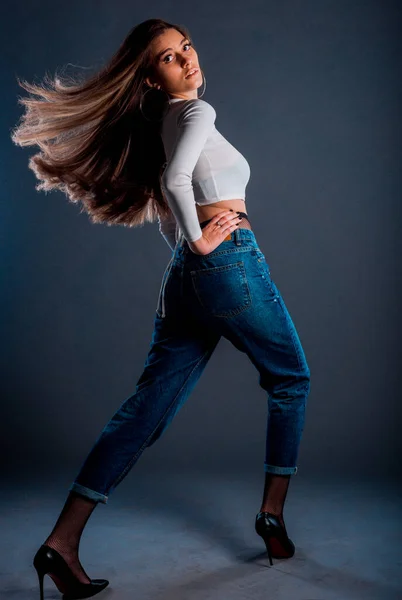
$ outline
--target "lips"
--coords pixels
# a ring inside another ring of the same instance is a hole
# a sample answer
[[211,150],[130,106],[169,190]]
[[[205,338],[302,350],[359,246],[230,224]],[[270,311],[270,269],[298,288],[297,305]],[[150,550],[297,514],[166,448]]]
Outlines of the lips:
[[198,71],[200,69],[196,68],[191,68],[193,69],[190,69],[185,77],[186,78],[190,77],[191,76],[191,72],[194,76]]

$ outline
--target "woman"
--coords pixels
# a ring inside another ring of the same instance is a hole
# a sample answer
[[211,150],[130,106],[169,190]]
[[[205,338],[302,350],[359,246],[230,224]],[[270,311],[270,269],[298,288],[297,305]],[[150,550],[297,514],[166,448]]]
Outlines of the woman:
[[310,372],[295,328],[253,232],[245,207],[245,190],[250,174],[247,160],[215,129],[216,110],[198,95],[198,88],[205,82],[196,51],[185,28],[155,18],[135,26],[105,69],[87,81],[67,87],[57,77],[49,89],[20,82],[23,88],[43,97],[39,100],[22,100],[28,109],[21,125],[14,131],[13,140],[20,145],[39,144],[42,152],[30,159],[29,166],[42,182],[36,189],[62,189],[74,203],[80,201],[93,221],[135,226],[158,219],[160,231],[173,251],[163,276],[156,309],[152,344],[134,394],[124,401],[99,436],[69,490],[67,500],[51,533],[33,557],[43,598],[43,577],[48,573],[60,591],[74,598],[90,597],[108,586],[108,580],[91,580],[80,564],[78,550],[82,530],[98,502],[107,503],[109,494],[127,474],[144,450],[158,439],[193,390],[222,335],[247,354],[259,372],[259,385],[267,392],[268,409],[264,496],[254,524],[257,532],[264,540],[271,565],[273,557],[284,558],[293,556],[295,548],[286,531],[283,510],[291,474],[297,473],[296,465],[310,383]]

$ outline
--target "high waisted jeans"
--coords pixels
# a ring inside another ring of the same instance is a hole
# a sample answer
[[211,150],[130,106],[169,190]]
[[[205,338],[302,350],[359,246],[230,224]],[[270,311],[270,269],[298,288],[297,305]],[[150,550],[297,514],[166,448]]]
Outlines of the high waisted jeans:
[[231,233],[230,240],[223,241],[215,250],[206,255],[198,255],[192,252],[182,234],[163,275],[155,315],[152,339],[143,371],[136,385],[135,392],[124,401],[106,425],[95,442],[70,489],[93,500],[107,503],[109,495],[128,473],[145,449],[158,440],[192,392],[222,335],[249,357],[259,374],[259,384],[267,394],[267,420],[264,471],[276,474],[295,474],[300,441],[304,426],[306,401],[310,390],[310,372],[298,334],[282,297],[270,274],[270,268],[252,230],[240,227]]

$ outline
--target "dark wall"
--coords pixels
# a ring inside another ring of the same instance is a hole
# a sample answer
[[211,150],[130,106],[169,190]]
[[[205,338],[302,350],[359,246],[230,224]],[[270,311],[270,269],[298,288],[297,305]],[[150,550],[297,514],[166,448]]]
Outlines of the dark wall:
[[[248,159],[252,171],[246,194],[246,204],[254,230],[300,335],[313,377],[299,461],[300,472],[394,473],[400,469],[401,443],[400,345],[401,267],[401,4],[397,2],[353,1],[280,2],[268,1],[170,4],[156,1],[148,11],[139,3],[74,1],[68,3],[40,2],[5,3],[1,22],[2,130],[2,213],[1,217],[2,263],[2,412],[0,437],[3,472],[79,464],[109,417],[134,390],[147,354],[162,273],[171,253],[153,223],[137,229],[95,225],[60,193],[35,192],[36,179],[26,165],[34,149],[14,147],[9,136],[22,111],[16,98],[26,93],[17,85],[15,76],[32,81],[69,63],[91,69],[106,62],[134,24],[155,16],[189,26],[208,82],[204,98],[217,109],[217,127]],[[223,339],[191,397],[161,440],[140,458],[146,465],[263,470],[266,394],[258,385],[258,374],[247,358]]]

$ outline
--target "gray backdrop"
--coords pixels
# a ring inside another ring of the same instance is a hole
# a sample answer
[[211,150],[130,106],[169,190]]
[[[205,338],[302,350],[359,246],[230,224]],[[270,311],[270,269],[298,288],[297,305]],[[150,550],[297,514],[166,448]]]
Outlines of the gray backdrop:
[[[9,132],[22,112],[16,97],[26,93],[16,84],[15,75],[32,82],[68,63],[93,69],[107,61],[133,25],[153,16],[188,25],[208,82],[204,98],[217,109],[217,128],[246,156],[252,171],[246,194],[246,206],[257,238],[299,332],[311,370],[312,382],[299,461],[299,473],[397,474],[401,460],[400,334],[401,180],[401,2],[379,1],[273,1],[182,3],[153,2],[149,10],[139,2],[74,0],[67,3],[42,2],[5,2],[1,24],[2,124],[2,296],[2,412],[0,437],[3,474],[67,467],[75,473],[100,431],[124,399],[132,393],[148,352],[160,281],[171,252],[154,224],[135,229],[90,224],[88,217],[60,193],[36,193],[34,176],[27,166],[29,156],[38,149],[14,147]],[[267,407],[265,392],[258,386],[258,374],[247,358],[223,338],[193,394],[162,438],[140,458],[141,468],[163,467],[262,471]]]

